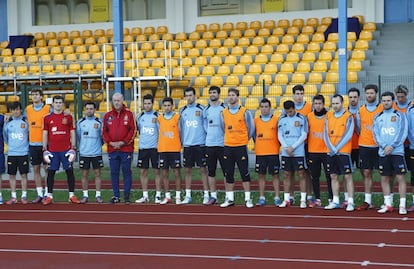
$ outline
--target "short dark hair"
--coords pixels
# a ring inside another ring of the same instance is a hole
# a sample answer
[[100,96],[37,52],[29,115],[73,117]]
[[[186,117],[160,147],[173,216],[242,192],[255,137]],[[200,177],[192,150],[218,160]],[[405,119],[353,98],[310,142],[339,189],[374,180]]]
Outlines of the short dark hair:
[[143,100],[151,100],[151,103],[154,103],[154,99],[153,95],[149,94],[146,94],[143,98]]
[[216,86],[211,86],[208,91],[211,92],[209,91],[214,91],[214,90],[218,92],[216,93],[220,94],[221,90],[220,87]]
[[54,97],[53,95],[52,102],[54,102],[56,100],[62,100],[63,101],[64,100],[63,96],[59,95],[55,95]]
[[407,86],[403,85],[399,85],[395,88],[394,92],[397,94],[398,93],[402,93],[406,95],[408,95],[409,90],[408,90]]
[[166,102],[171,102],[169,103],[174,104],[174,102],[172,98],[170,97],[166,97],[162,100],[162,104],[164,104]]
[[20,102],[19,101],[16,101],[12,102],[10,107],[12,111],[13,110],[18,108],[22,109],[22,106]]
[[393,102],[395,99],[395,97],[394,93],[390,91],[386,91],[387,92],[383,92],[381,95],[381,100],[382,98],[382,97],[387,96],[391,96]]
[[84,105],[85,109],[87,105],[92,105],[94,109],[95,107],[96,109],[96,104],[95,103],[91,101],[87,101]]
[[184,94],[187,92],[192,92],[195,96],[196,94],[196,90],[192,87],[187,87],[185,88],[184,89]]
[[296,85],[292,88],[292,92],[294,95],[296,91],[303,91],[304,93],[305,89],[304,91],[304,86],[302,85]]
[[31,94],[35,93],[39,93],[39,95],[43,97],[44,96],[43,93],[42,89],[38,88],[33,89],[31,90]]
[[348,95],[352,92],[356,92],[359,97],[360,95],[360,90],[357,88],[353,87],[348,90]]
[[318,94],[313,97],[313,101],[318,100],[322,101],[323,104],[325,104],[325,97],[323,95],[319,94]]
[[285,110],[293,108],[295,108],[295,105],[293,101],[292,100],[288,100],[283,103],[283,107]]
[[378,93],[378,86],[374,84],[369,84],[365,86],[364,90],[365,92],[369,89],[371,89],[375,90],[376,93]]
[[229,88],[228,91],[228,93],[233,92],[238,96],[239,96],[239,90],[238,89],[231,87],[233,88]]
[[269,99],[265,98],[264,98],[259,102],[261,103],[265,103],[269,104],[269,107],[271,107],[271,101]]
[[344,101],[344,99],[342,95],[338,94],[334,94],[332,97],[332,99],[335,98],[339,97],[341,101],[342,104]]

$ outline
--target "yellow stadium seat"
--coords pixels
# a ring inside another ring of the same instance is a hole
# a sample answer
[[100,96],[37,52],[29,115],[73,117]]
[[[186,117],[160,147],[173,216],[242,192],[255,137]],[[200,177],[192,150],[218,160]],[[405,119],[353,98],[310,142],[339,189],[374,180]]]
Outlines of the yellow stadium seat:
[[256,30],[254,29],[247,29],[246,31],[245,29],[243,36],[245,37],[252,38],[256,36]]
[[322,83],[323,79],[322,73],[318,72],[313,72],[309,73],[309,75],[308,82],[311,83],[317,84]]
[[261,74],[262,72],[262,68],[260,64],[250,64],[249,67],[249,72],[247,73],[252,74]]
[[45,47],[47,44],[45,39],[39,39],[41,40],[36,40],[36,47]]
[[231,31],[234,29],[234,24],[231,22],[224,22],[221,29],[222,30],[230,32]]
[[248,29],[248,25],[247,22],[243,21],[239,21],[241,22],[237,22],[236,25],[235,29],[237,30],[241,30],[240,31]]
[[158,26],[156,30],[157,35],[158,34],[163,34],[161,35],[168,33],[168,26],[166,26],[160,25],[162,26]]
[[354,50],[352,53],[351,59],[354,60],[358,60],[362,61],[366,59],[365,51],[361,50]]
[[233,65],[237,64],[237,57],[233,55],[229,55],[225,57],[224,64],[227,65]]
[[225,76],[230,74],[230,67],[225,65],[221,66],[220,65],[217,71],[217,74],[221,76]]
[[305,23],[304,24],[304,19],[300,18],[296,18],[292,20],[292,26],[295,26],[299,28],[303,27]]
[[287,62],[286,62],[282,64],[280,69],[280,73],[293,73],[295,69],[294,70],[294,66],[293,63]]
[[251,21],[249,27],[251,29],[253,29],[258,30],[262,28],[262,24],[261,21],[255,20],[257,21]]
[[336,46],[336,42],[328,41],[324,43],[322,50],[325,51],[336,51],[337,47]]
[[223,47],[225,47],[232,48],[232,47],[236,46],[236,42],[235,39],[231,38],[226,38],[228,39],[225,39],[223,43]]
[[356,33],[354,32],[347,32],[347,40],[350,41],[356,41],[357,37],[356,38]]
[[276,27],[276,24],[274,20],[265,20],[263,24],[264,29],[265,28],[272,29]]
[[288,28],[290,25],[290,21],[286,19],[280,19],[279,21],[278,19],[277,26],[277,27],[286,28]]
[[186,40],[187,40],[187,34],[183,32],[179,32],[177,33],[176,33],[175,37],[175,41],[182,42]]
[[335,32],[331,33],[329,33],[328,36],[327,41],[336,42],[338,42],[339,38],[339,34]]
[[366,30],[372,32],[376,31],[376,24],[373,22],[366,22],[365,24],[364,22],[363,29],[364,30]]
[[367,40],[365,40],[359,39],[355,44],[355,48],[353,49],[358,50],[368,50],[369,48],[369,44]]
[[281,27],[277,27],[275,28],[274,28],[272,32],[272,36],[274,36],[281,37],[285,35],[285,29]]
[[339,81],[339,77],[338,72],[330,72],[330,71],[326,73],[326,77],[325,82],[328,83],[338,83]]
[[83,39],[84,38],[78,37],[77,38],[73,38],[72,43],[73,46],[77,46],[82,45],[84,44]]
[[265,54],[273,54],[274,50],[272,45],[266,44],[267,45],[263,45],[261,48],[260,53]]
[[313,67],[313,71],[318,72],[326,72],[327,70],[327,63],[323,61],[324,62],[320,61],[318,61],[314,63]]
[[277,75],[276,73],[275,80],[275,84],[278,85],[284,85],[288,84],[289,79],[287,74],[285,73],[278,73]]
[[355,83],[358,82],[358,76],[357,72],[353,71],[349,71],[347,72],[348,78],[347,76],[347,81],[351,83]]
[[373,39],[372,32],[367,30],[364,30],[360,32],[359,39],[362,40],[371,41]]
[[297,64],[296,71],[296,72],[305,73],[309,73],[311,69],[310,66],[309,62],[300,62]]
[[144,68],[143,75],[144,76],[155,76],[155,70],[151,68],[146,68],[145,70]]
[[47,40],[56,39],[57,37],[56,32],[47,32],[45,38]]
[[299,43],[296,43],[292,45],[292,47],[291,52],[296,53],[303,53],[305,49],[303,44]]
[[60,47],[52,47],[50,51],[51,56],[52,55],[61,54],[62,52]]
[[98,29],[94,30],[93,36],[98,37],[104,36],[105,34],[105,30],[103,29]]
[[323,17],[321,20],[321,24],[324,25],[330,25],[332,21],[332,17]]
[[272,63],[280,63],[280,64],[284,62],[284,57],[282,53],[275,52],[273,55],[272,53],[272,55],[269,62]]
[[199,67],[191,66],[193,67],[189,67],[187,71],[187,76],[194,77],[196,77],[200,75]]
[[195,44],[195,48],[201,48],[203,49],[207,47],[208,45],[207,46],[207,41],[202,39],[203,40],[197,40]]
[[164,60],[159,58],[155,59],[154,59],[151,64],[151,67],[156,68],[163,68],[164,66]]
[[300,58],[299,59],[299,54],[295,52],[289,52],[286,56],[286,62],[295,63],[299,62]]
[[[307,34],[301,34],[297,36],[296,44],[297,43],[298,43],[302,45],[304,44],[308,44],[309,42],[309,35]],[[295,43],[294,45],[296,45]]]
[[335,94],[336,90],[335,85],[333,84],[327,83],[323,83],[321,86],[320,92],[319,93],[325,96],[329,96]]
[[74,47],[72,46],[65,46],[63,49],[63,53],[65,54],[69,54],[74,53]]
[[338,71],[339,69],[339,61],[337,60],[333,60],[330,64],[330,69],[328,70],[333,71]]
[[[219,86],[223,86],[224,82],[223,84],[223,77],[221,76],[213,76],[212,78],[211,76],[210,85]],[[224,97],[223,94],[222,97]]]
[[240,38],[242,37],[242,33],[241,30],[235,29],[231,31],[229,37],[232,38],[237,39],[235,38]]
[[144,29],[144,34],[146,35],[150,35],[155,33],[155,28],[152,26],[146,26]]
[[31,64],[29,67],[29,73],[31,73],[33,75],[39,75],[41,70],[40,65],[38,64]]
[[207,25],[203,23],[199,24],[197,24],[195,28],[195,31],[200,32],[206,32],[207,30]]
[[318,42],[310,42],[307,46],[307,51],[312,52],[319,52],[321,48],[320,47],[320,43]]
[[319,24],[319,19],[317,18],[308,18],[306,21],[306,25],[309,26],[317,27]]
[[332,61],[332,53],[329,51],[321,51],[319,54],[318,61],[321,61],[328,62]]
[[195,41],[200,39],[200,35],[199,32],[191,32],[188,37],[188,40],[192,40]]
[[246,109],[251,110],[255,110],[259,108],[259,102],[257,97],[247,97],[245,101],[245,105]]
[[175,40],[174,39],[174,37],[172,33],[166,33],[162,35],[162,40],[171,41]]
[[256,81],[255,80],[255,76],[251,75],[244,75],[242,78],[241,86],[242,85],[247,86],[251,86],[255,85]]
[[202,37],[203,40],[209,40],[214,39],[214,33],[211,31],[205,31],[207,32],[203,32]]
[[287,34],[283,36],[282,39],[282,44],[293,44],[295,43],[295,39],[293,35],[291,35]]
[[193,58],[200,56],[200,52],[199,49],[193,48],[192,48],[188,50],[188,52],[187,56]]
[[252,87],[252,91],[250,95],[250,96],[255,97],[263,97],[264,95],[264,88],[260,85],[256,86],[254,86]]
[[357,60],[353,60],[351,59],[348,63],[348,70],[351,71],[361,71],[362,69],[361,61]]
[[266,37],[270,36],[270,32],[269,28],[262,28],[258,30],[258,34],[257,35],[261,37]]
[[[264,54],[261,53],[257,55],[256,56],[254,60],[255,63],[258,64],[266,64],[268,61],[268,56]],[[283,58],[283,55],[282,56]]]
[[87,49],[85,45],[80,45],[82,46],[77,46],[75,52],[75,53],[79,54],[88,52],[87,51]]
[[244,54],[244,51],[242,47],[238,46],[235,46],[231,48],[231,55],[240,56]]
[[86,61],[90,60],[90,54],[88,53],[83,53],[79,54],[79,60],[82,61]]
[[310,52],[308,51],[302,54],[302,62],[315,62],[316,58],[315,54],[314,52]]
[[196,58],[195,63],[194,65],[197,66],[206,66],[207,64],[207,58],[203,56],[200,56]]
[[221,47],[217,49],[216,55],[219,56],[225,56],[229,55],[229,49],[226,47]]
[[26,57],[21,55],[20,56],[16,56],[14,62],[17,63],[25,63],[26,61]]
[[262,74],[259,76],[258,83],[260,84],[264,83],[264,84],[268,85],[272,83],[273,83],[272,75],[268,74]]
[[306,77],[304,73],[294,73],[293,72],[292,77],[290,82],[294,84],[304,84],[306,81]]
[[24,49],[22,48],[15,48],[13,54],[15,56],[24,56],[25,54]]
[[276,64],[272,63],[268,63],[270,64],[266,64],[263,72],[265,74],[276,74],[278,72],[278,68]]
[[28,69],[27,65],[18,65],[16,68],[16,75],[19,76],[24,76],[28,75]]
[[238,64],[233,67],[233,71],[232,74],[237,75],[242,75],[246,74],[246,68],[244,64]]
[[219,56],[216,55],[210,58],[210,65],[217,66],[222,65],[222,58]]
[[240,83],[239,77],[235,75],[229,75],[228,77],[227,75],[226,81],[226,85],[229,86],[238,86]]
[[38,56],[36,55],[29,55],[27,61],[31,63],[37,63],[39,60]]
[[36,32],[34,35],[34,40],[44,40],[45,38],[45,36],[43,32]]
[[216,37],[217,39],[221,39],[223,40],[228,38],[228,34],[227,31],[221,30],[220,30],[216,32]]
[[250,46],[250,39],[246,37],[242,37],[240,38],[239,38],[237,42],[237,46],[243,47],[247,47]]
[[244,64],[244,65],[248,64],[246,65],[252,64],[253,60],[252,56],[247,54],[246,55],[242,55],[240,58],[240,64]]
[[10,48],[3,48],[5,49],[1,50],[1,56],[5,57],[6,56],[12,56],[12,52]]
[[209,47],[212,48],[217,48],[221,47],[221,40],[217,39],[212,39],[211,41],[210,39]]
[[287,30],[287,34],[290,35],[294,36],[299,35],[300,32],[299,27],[294,26],[290,26]]
[[205,66],[204,65],[201,75],[204,76],[213,76],[215,73],[215,68],[213,66],[209,65]]
[[215,56],[214,55],[215,53],[213,48],[207,47],[208,48],[204,48],[202,51],[202,56],[209,57]]
[[321,43],[325,42],[325,37],[323,33],[314,33],[312,37],[312,42],[317,42]]
[[305,84],[304,87],[306,95],[307,96],[313,96],[317,94],[318,89],[316,85],[314,84]]
[[193,48],[193,42],[190,40],[186,40],[182,42],[182,48],[185,49],[189,49]]
[[280,43],[279,38],[280,37],[274,36],[269,36],[267,40],[267,44],[272,45],[276,45]]

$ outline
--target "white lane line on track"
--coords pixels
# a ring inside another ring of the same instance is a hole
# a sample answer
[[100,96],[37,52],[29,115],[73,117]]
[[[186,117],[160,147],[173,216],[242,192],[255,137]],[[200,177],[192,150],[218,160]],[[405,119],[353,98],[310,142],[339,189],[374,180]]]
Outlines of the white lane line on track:
[[[113,252],[91,251],[60,250],[25,249],[8,249],[2,248],[0,252],[9,253],[19,253],[50,254],[77,255],[121,256],[144,257],[152,257],[175,258],[211,259],[227,260],[248,261],[259,261],[282,262],[305,263],[309,263],[336,264],[361,265],[366,261],[357,261],[310,259],[295,259],[271,257],[240,256],[229,256],[209,255],[187,254],[161,253],[151,253],[129,252]],[[369,261],[369,265],[372,266],[402,267],[414,267],[414,264],[400,263],[390,263]]]
[[[21,212],[26,213],[48,213],[53,214],[60,213],[65,214],[69,213],[86,214],[112,214],[117,215],[121,214],[132,215],[172,215],[195,216],[218,217],[264,217],[277,218],[281,217],[286,218],[302,218],[313,219],[311,218],[320,219],[341,219],[364,220],[379,220],[383,221],[387,220],[408,221],[413,221],[414,218],[388,217],[381,215],[377,217],[351,216],[341,216],[311,215],[307,214],[305,215],[299,214],[295,215],[283,214],[258,214],[236,213],[224,213],[204,212],[206,213],[198,212],[182,212],[160,211],[136,211],[132,212],[126,211],[107,211],[89,210],[88,211],[86,207],[85,210],[73,210],[69,209],[65,210],[46,210],[34,209],[26,210],[28,209],[20,210],[18,209],[14,210],[8,209],[4,210],[0,209],[0,213],[4,212],[11,213],[17,213]],[[190,209],[196,209],[195,207],[190,205],[185,205]]]
[[60,234],[52,233],[18,233],[0,232],[0,236],[25,237],[43,237],[48,238],[57,237],[80,238],[110,239],[137,239],[160,240],[170,240],[193,241],[203,241],[226,242],[256,243],[263,244],[263,243],[290,244],[317,245],[325,245],[348,246],[356,246],[380,248],[414,248],[414,245],[389,244],[381,243],[371,243],[349,242],[321,241],[322,242],[309,241],[289,240],[259,239],[228,238],[190,237],[157,236],[126,235],[112,235],[90,234],[68,234],[58,233]]
[[[286,230],[287,228],[291,230],[301,230],[336,231],[345,231],[368,232],[390,232],[390,229],[382,229],[376,228],[372,229],[366,228],[358,228],[336,227],[315,227],[297,226],[257,225],[248,225],[226,224],[216,224],[194,223],[171,223],[149,222],[139,222],[97,221],[76,221],[54,220],[28,220],[30,219],[15,220],[11,219],[7,220],[2,219],[0,223],[24,223],[26,224],[31,223],[54,224],[65,224],[100,225],[112,225],[149,226],[162,226],[185,227],[204,227],[227,228],[231,228],[266,229],[282,229]],[[409,230],[399,229],[397,233],[414,233],[414,230]]]

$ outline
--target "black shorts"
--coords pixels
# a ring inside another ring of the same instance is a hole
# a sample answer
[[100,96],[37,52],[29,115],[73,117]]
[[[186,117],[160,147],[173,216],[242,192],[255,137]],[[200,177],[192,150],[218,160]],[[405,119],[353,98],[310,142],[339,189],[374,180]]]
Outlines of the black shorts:
[[181,153],[179,152],[163,152],[159,153],[159,168],[168,170],[170,168],[174,169],[177,168],[181,168]]
[[197,146],[194,146],[184,147],[183,158],[183,163],[184,167],[193,167],[196,165],[199,167],[204,167],[206,166],[205,147],[206,146],[195,145]]
[[379,157],[379,172],[381,176],[391,176],[397,174],[399,175],[408,173],[407,172],[407,167],[406,162],[404,156],[396,155],[390,155],[383,157]]
[[256,161],[255,170],[258,174],[263,175],[267,173],[271,175],[274,175],[279,174],[280,166],[280,164],[279,155],[257,155],[256,157]]
[[205,149],[205,153],[208,171],[208,176],[210,177],[214,177],[216,176],[217,164],[218,160],[222,169],[224,168],[224,164],[223,153],[224,147],[214,146],[212,147],[206,147]]
[[350,174],[353,172],[353,168],[351,159],[350,155],[336,155],[332,156],[328,156],[327,159],[327,170],[329,174],[333,174],[340,175]]
[[223,152],[225,177],[227,183],[234,183],[234,171],[236,163],[240,173],[241,178],[243,182],[250,182],[249,164],[248,159],[247,146],[229,147],[225,145]]
[[378,152],[379,148],[377,147],[364,147],[360,146],[359,151],[359,168],[362,169],[370,169],[368,170],[378,169],[378,157],[379,159]]
[[45,164],[44,160],[43,159],[43,147],[41,146],[35,146],[29,145],[29,146],[30,164],[35,165]]
[[305,159],[305,157],[288,157],[282,156],[282,162],[281,164],[282,170],[287,171],[297,171],[307,169],[307,165]]
[[352,149],[351,154],[351,159],[353,166],[354,164],[356,168],[360,168],[359,157],[359,148],[354,148],[356,149]]
[[82,169],[89,170],[92,164],[93,169],[98,169],[104,167],[102,156],[90,157],[86,157],[80,156],[79,161],[79,168]]
[[140,149],[138,153],[138,158],[137,167],[140,168],[147,169],[149,168],[149,164],[151,163],[151,167],[157,169],[159,168],[159,156],[158,152],[156,148],[153,148],[149,149]]
[[24,155],[26,156],[8,156],[7,159],[7,166],[8,174],[11,175],[16,175],[18,170],[21,175],[24,174],[28,174],[29,170],[29,161],[28,155]]

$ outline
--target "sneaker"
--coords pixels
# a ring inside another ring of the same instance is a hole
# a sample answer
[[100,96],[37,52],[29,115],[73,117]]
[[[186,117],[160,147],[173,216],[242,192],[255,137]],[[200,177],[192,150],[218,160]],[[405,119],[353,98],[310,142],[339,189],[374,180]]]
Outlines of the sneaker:
[[290,206],[291,204],[291,202],[289,201],[284,201],[278,206],[281,208],[285,208]]
[[161,205],[170,204],[172,202],[171,198],[164,198],[160,203]]
[[256,204],[256,206],[265,206],[266,204],[266,200],[262,198],[260,198]]
[[352,203],[348,203],[347,208],[346,206],[346,211],[349,212],[355,211],[354,210],[354,205]]
[[120,198],[115,196],[113,196],[110,201],[110,203],[114,204],[119,203],[121,202]]
[[[183,201],[181,201],[180,197],[176,197],[175,200],[176,205],[184,204],[183,203]],[[191,204],[191,201],[190,202]]]
[[203,199],[202,205],[203,203],[203,205],[207,205],[208,201],[209,203],[210,197],[208,196],[204,196]]
[[80,202],[82,201],[79,201],[77,197],[74,195],[69,198],[69,203],[78,204],[82,203]]
[[326,206],[324,208],[325,210],[329,210],[336,209],[340,208],[340,205],[337,203],[331,202]]
[[410,212],[414,211],[414,203],[410,204],[412,205],[406,210],[409,212]]
[[135,203],[144,204],[145,203],[149,203],[149,198],[147,197],[141,197],[141,198],[136,200]]
[[249,199],[245,201],[245,206],[248,208],[253,208],[254,206],[254,204],[253,204],[251,199]]
[[124,203],[127,205],[129,205],[130,204],[130,200],[128,199],[124,199]]
[[44,198],[42,203],[44,204],[42,205],[49,205],[53,203],[53,198],[51,197],[46,197]]
[[363,203],[363,204],[356,208],[358,212],[359,211],[364,211],[370,209],[374,208],[373,207],[372,205],[366,202]]
[[1,197],[0,199],[0,205],[4,204],[3,203],[3,199]]
[[97,196],[96,198],[96,202],[101,204],[102,203],[104,202],[102,198],[100,197],[102,196]]
[[43,197],[39,196],[38,196],[30,203],[35,204],[42,203]]
[[399,214],[402,215],[406,215],[407,213],[407,211],[405,207],[404,206],[400,206],[399,209]]
[[182,201],[178,198],[176,199],[180,200],[180,203],[177,204],[191,204],[192,202],[192,198],[188,196],[186,196]]
[[27,205],[28,203],[27,197],[21,197],[21,202],[23,205]]
[[81,204],[86,204],[88,201],[88,197],[85,196],[84,195],[80,201]]
[[294,198],[291,198],[289,199],[290,205],[294,205]]
[[308,207],[312,208],[316,207],[320,207],[321,205],[321,200],[319,199],[313,199],[309,201],[308,202]]
[[220,204],[220,207],[222,208],[231,207],[229,206],[234,206],[234,201],[233,201],[226,199],[224,203]]
[[155,198],[155,202],[156,204],[160,204],[161,202],[161,197],[157,196]]
[[12,198],[5,203],[8,205],[10,205],[18,203],[18,202],[17,198]]
[[204,205],[208,205],[207,206],[216,204],[217,200],[216,198],[212,197],[210,197],[209,201]]
[[384,206],[378,210],[376,211],[379,213],[383,214],[387,212],[393,212],[393,207],[391,206]]
[[274,198],[274,204],[275,206],[279,206],[281,203],[281,202],[280,198],[276,197],[278,198]]
[[305,200],[301,200],[303,201],[300,201],[300,208],[305,209],[303,208],[307,208],[307,204]]
[[348,204],[348,202],[349,201],[345,200],[340,204],[340,208],[346,208]]

